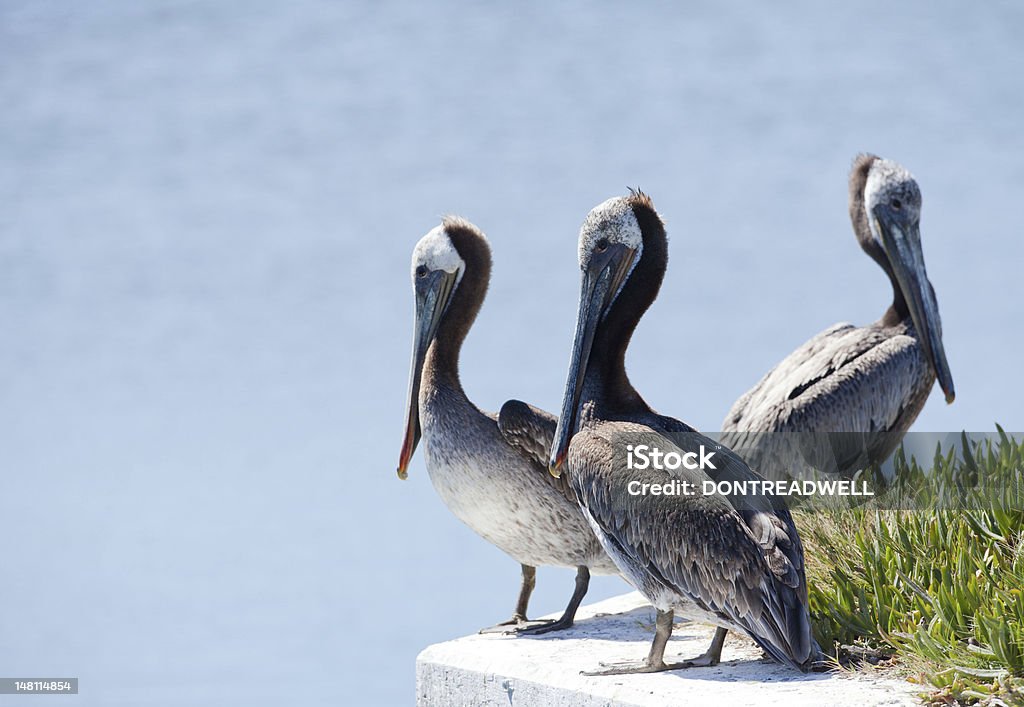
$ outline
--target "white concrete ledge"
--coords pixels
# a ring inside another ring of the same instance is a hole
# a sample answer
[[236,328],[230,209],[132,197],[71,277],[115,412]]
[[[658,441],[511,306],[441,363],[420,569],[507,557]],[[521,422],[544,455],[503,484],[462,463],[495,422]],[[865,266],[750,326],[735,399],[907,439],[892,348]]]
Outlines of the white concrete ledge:
[[[717,705],[785,705],[789,707],[915,705],[918,687],[902,681],[863,675],[831,674],[801,674],[762,658],[762,651],[746,637],[729,634],[719,666],[653,674],[595,677],[581,676],[580,671],[598,669],[599,663],[644,659],[653,637],[655,612],[639,594],[634,592],[581,608],[573,630],[533,638],[496,635],[474,635],[427,647],[417,658],[417,703],[420,707],[499,706],[505,707],[557,705],[586,707],[655,706],[696,704]],[[707,648],[715,628],[701,624],[677,624],[665,654],[667,660],[697,656]]]

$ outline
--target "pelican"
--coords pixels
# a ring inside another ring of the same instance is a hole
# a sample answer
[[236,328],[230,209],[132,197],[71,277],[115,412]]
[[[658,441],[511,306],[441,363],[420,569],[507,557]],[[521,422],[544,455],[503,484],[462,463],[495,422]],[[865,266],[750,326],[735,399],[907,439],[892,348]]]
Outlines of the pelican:
[[[482,412],[465,396],[457,370],[461,346],[484,300],[491,269],[490,247],[482,232],[466,220],[448,216],[417,243],[412,256],[412,278],[415,297],[415,315],[412,359],[405,431],[398,467],[399,478],[406,478],[409,462],[422,436],[428,473],[438,494],[459,520],[521,564],[522,584],[512,618],[484,631],[507,630],[511,632],[540,633],[568,628],[588,588],[591,569],[597,574],[614,574],[617,570],[602,548],[566,487],[547,473],[547,454],[557,424],[554,416],[516,400],[507,401],[497,416]],[[561,618],[552,622],[528,622],[527,606],[535,584],[535,569],[538,564],[577,568],[575,590]]]
[[[617,665],[591,674],[651,672],[718,663],[727,629],[746,633],[777,661],[805,670],[820,653],[811,634],[801,541],[789,513],[780,501],[767,496],[701,495],[702,481],[761,480],[739,457],[679,420],[655,413],[629,382],[624,365],[625,351],[637,323],[656,297],[667,265],[667,241],[663,224],[648,197],[637,190],[626,197],[607,200],[589,213],[579,233],[579,258],[582,280],[574,341],[563,403],[549,462],[552,475],[566,477],[594,531],[620,571],[657,609],[655,637],[646,662]],[[670,664],[663,661],[675,611],[719,626],[708,651],[695,659]],[[713,468],[671,471],[631,470],[626,456],[632,445],[656,447],[666,454],[713,450]],[[697,495],[633,495],[632,483],[663,483],[671,479],[696,485]],[[667,347],[684,343],[683,337],[673,336]]]
[[854,232],[863,250],[883,269],[892,284],[893,302],[877,322],[860,328],[848,323],[835,324],[804,344],[775,367],[735,403],[724,420],[722,443],[735,449],[759,472],[774,478],[803,475],[805,469],[849,474],[884,461],[895,449],[923,407],[937,377],[948,404],[955,399],[954,385],[943,347],[941,324],[934,290],[927,276],[920,239],[921,192],[913,176],[900,164],[866,153],[855,158],[849,181],[849,210]]

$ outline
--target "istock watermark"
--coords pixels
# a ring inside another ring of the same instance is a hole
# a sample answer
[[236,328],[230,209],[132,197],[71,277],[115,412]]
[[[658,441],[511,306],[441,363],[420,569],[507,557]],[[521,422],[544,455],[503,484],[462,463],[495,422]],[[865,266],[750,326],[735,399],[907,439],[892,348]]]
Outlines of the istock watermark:
[[615,455],[622,473],[617,479],[610,501],[625,510],[635,509],[639,496],[724,497],[735,507],[763,508],[766,503],[794,509],[831,511],[859,507],[878,510],[941,511],[1011,509],[1015,512],[1024,507],[1024,433],[1014,433],[997,426],[996,432],[911,432],[904,436],[901,445],[884,459],[877,459],[878,433],[835,432],[733,433],[735,447],[720,443],[719,435],[689,440],[684,437],[654,440],[646,434],[628,441],[617,441]]
[[672,451],[664,453],[656,447],[641,445],[627,445],[627,468],[634,470],[645,470],[649,468],[660,470],[676,470],[683,468],[694,470],[713,470],[717,468],[711,460],[715,453],[714,451],[708,452],[703,444],[699,446],[699,451],[679,452]]

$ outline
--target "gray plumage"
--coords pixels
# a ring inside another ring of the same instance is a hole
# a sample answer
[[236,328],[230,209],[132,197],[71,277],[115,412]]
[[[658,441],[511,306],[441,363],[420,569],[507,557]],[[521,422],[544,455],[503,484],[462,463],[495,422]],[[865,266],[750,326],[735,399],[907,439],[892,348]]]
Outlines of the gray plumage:
[[[777,661],[801,668],[812,655],[813,642],[807,613],[802,544],[786,506],[769,497],[702,495],[703,480],[760,480],[739,457],[678,421],[651,414],[638,416],[643,422],[593,422],[572,438],[567,464],[568,474],[583,506],[624,575],[661,611],[673,609],[684,615],[749,635]],[[702,445],[715,451],[716,471],[625,470],[621,455],[627,444],[655,446],[665,453],[697,450]],[[691,497],[629,495],[628,482],[663,483],[669,478],[691,483],[698,493]]]
[[577,505],[577,499],[566,479],[556,478],[549,474],[547,462],[557,426],[557,417],[545,411],[517,400],[509,400],[502,407],[498,416],[498,426],[507,443],[521,453],[538,473],[542,472],[543,478],[572,505]]
[[[792,519],[782,500],[767,496],[703,495],[703,481],[761,481],[740,457],[678,420],[654,413],[632,386],[624,370],[625,351],[636,324],[657,295],[667,261],[667,243],[662,223],[647,196],[636,193],[627,198],[610,200],[592,210],[580,233],[580,263],[583,274],[575,340],[561,416],[550,458],[552,472],[567,478],[596,535],[622,572],[659,610],[655,639],[646,663],[613,668],[602,673],[645,672],[718,663],[726,630],[737,630],[751,637],[777,660],[804,670],[820,655],[810,629],[802,545]],[[720,626],[709,652],[694,660],[668,665],[663,658],[674,611]],[[628,450],[645,444],[666,454],[714,450],[714,468],[666,470],[628,468]],[[662,484],[673,479],[691,483],[693,495],[637,495],[630,492],[630,484]]]
[[483,301],[490,274],[490,249],[481,231],[462,219],[448,218],[418,243],[413,255],[413,280],[417,306],[406,430],[399,465],[399,475],[403,477],[418,442],[422,436],[427,471],[440,498],[458,519],[523,565],[523,582],[513,619],[498,626],[527,629],[526,610],[535,579],[535,566],[547,565],[577,568],[576,590],[562,619],[532,628],[539,632],[570,626],[588,583],[591,569],[600,574],[616,574],[616,568],[604,552],[576,504],[565,496],[562,484],[549,476],[543,454],[539,459],[536,451],[549,449],[557,421],[552,416],[517,401],[508,401],[499,415],[484,413],[467,398],[459,379],[458,362],[461,345]]
[[741,454],[754,468],[770,478],[806,477],[822,472],[849,474],[883,461],[895,450],[926,402],[937,375],[950,403],[955,395],[943,348],[941,323],[933,289],[925,271],[919,232],[921,196],[916,181],[903,167],[869,154],[857,158],[850,177],[850,215],[860,245],[889,275],[894,295],[893,303],[878,322],[860,328],[847,323],[834,325],[804,344],[776,366],[734,404],[724,420],[722,442]]

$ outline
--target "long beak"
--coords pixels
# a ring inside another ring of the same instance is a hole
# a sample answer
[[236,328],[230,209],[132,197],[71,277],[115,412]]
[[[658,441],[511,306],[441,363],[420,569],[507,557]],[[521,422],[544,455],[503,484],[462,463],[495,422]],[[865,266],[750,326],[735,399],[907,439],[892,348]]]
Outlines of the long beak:
[[583,272],[574,340],[562,406],[549,459],[549,472],[558,479],[568,452],[569,443],[576,429],[584,381],[597,328],[630,271],[635,251],[619,244],[614,244],[603,254],[595,254],[592,258],[590,267]]
[[415,286],[416,302],[410,375],[406,414],[405,432],[397,471],[399,478],[406,479],[408,466],[421,436],[418,401],[424,361],[430,345],[433,340],[452,294],[457,275],[439,270],[428,273],[422,280],[417,278]]
[[904,227],[888,214],[880,210],[876,214],[880,233],[899,287],[907,303],[911,317],[927,358],[932,366],[947,403],[952,403],[955,398],[954,384],[944,350],[941,334],[941,326],[935,294],[927,276],[920,241],[919,225],[913,223]]

